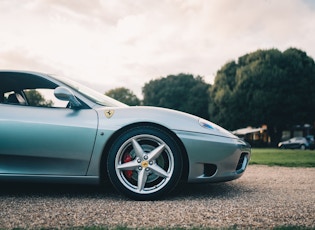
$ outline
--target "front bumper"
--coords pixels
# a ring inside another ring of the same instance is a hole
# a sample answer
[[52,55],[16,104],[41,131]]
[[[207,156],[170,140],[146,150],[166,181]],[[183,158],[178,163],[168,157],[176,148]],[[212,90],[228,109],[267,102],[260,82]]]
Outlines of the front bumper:
[[176,133],[183,143],[186,149],[189,161],[188,182],[222,182],[236,179],[242,176],[249,162],[251,154],[251,150],[250,145],[239,139],[206,134],[181,131],[177,131]]

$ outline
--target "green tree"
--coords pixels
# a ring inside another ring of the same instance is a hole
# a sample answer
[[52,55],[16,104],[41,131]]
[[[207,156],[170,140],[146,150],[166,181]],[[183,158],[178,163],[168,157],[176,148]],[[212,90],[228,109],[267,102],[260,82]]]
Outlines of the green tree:
[[140,100],[132,91],[128,89],[123,87],[119,87],[119,88],[112,89],[104,93],[106,95],[115,99],[128,105],[133,106],[140,105],[141,101]]
[[210,98],[209,109],[210,115],[212,120],[221,125],[229,129],[233,129],[233,126],[235,118],[232,113],[235,108],[233,101],[233,94],[236,84],[236,79],[235,77],[237,68],[237,64],[233,61],[223,66],[221,70],[218,71],[213,85],[210,90]]
[[195,77],[190,74],[179,74],[177,75],[170,75],[166,77],[155,80],[152,80],[148,83],[146,83],[142,90],[144,98],[143,99],[143,104],[145,105],[156,106],[174,109],[181,111],[190,113],[205,118],[209,118],[208,110],[209,96],[208,92],[210,85],[205,82],[202,77],[199,76]]
[[42,94],[36,90],[34,89],[30,89],[32,90],[27,90],[24,92],[27,98],[29,105],[34,106],[52,107],[54,104],[52,100],[46,100]]
[[315,67],[314,60],[306,55],[306,53],[297,49],[291,48],[282,53],[278,49],[260,50],[243,56],[238,59],[238,63],[232,61],[228,63],[219,70],[216,76],[215,82],[210,92],[211,102],[209,108],[214,121],[231,130],[241,127],[267,125],[273,144],[277,143],[280,139],[283,130],[294,125],[308,123],[313,125],[315,117],[315,91],[313,85],[315,81]]

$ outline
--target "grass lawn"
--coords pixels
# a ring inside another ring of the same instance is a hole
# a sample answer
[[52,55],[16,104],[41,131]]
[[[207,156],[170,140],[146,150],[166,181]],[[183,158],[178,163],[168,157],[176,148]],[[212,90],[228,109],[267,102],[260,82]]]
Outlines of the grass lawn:
[[261,148],[253,148],[252,150],[252,154],[250,162],[251,165],[256,164],[273,166],[296,167],[315,167],[315,150],[292,150],[284,149],[286,150],[279,149],[265,148],[259,149]]

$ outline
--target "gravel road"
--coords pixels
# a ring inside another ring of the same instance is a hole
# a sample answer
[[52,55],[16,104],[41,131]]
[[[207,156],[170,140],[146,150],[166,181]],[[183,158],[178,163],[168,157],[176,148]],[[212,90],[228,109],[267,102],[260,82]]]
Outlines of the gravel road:
[[303,226],[315,228],[315,168],[294,168],[259,166],[250,166],[243,177],[235,181],[216,184],[197,184],[183,185],[172,194],[161,201],[139,202],[129,200],[119,195],[111,188],[104,190],[95,186],[70,185],[20,184],[2,183],[0,191],[0,229],[24,228],[28,229],[41,228],[56,228],[61,229],[79,226],[105,226],[109,227],[122,226],[133,228],[174,227],[188,228],[199,227],[218,227],[253,228],[270,229],[276,226]]

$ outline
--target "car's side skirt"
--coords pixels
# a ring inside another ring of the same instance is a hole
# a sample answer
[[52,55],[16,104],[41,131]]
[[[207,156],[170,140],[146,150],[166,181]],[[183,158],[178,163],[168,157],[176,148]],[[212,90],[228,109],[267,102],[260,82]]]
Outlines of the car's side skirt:
[[55,183],[65,183],[70,184],[68,183],[79,184],[99,184],[101,179],[97,176],[70,176],[50,175],[31,175],[11,174],[0,174],[0,181],[9,182],[34,182]]

